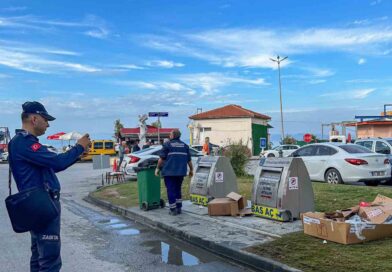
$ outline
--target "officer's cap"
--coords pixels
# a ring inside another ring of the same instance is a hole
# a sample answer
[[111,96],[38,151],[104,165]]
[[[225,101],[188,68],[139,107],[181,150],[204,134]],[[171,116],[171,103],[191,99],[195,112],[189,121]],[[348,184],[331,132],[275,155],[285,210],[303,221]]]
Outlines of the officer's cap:
[[49,115],[44,106],[40,103],[36,101],[31,101],[33,102],[27,101],[29,102],[26,102],[22,105],[23,113],[27,113],[38,114],[45,118],[46,120],[51,121],[55,120],[56,118],[52,117],[54,116]]

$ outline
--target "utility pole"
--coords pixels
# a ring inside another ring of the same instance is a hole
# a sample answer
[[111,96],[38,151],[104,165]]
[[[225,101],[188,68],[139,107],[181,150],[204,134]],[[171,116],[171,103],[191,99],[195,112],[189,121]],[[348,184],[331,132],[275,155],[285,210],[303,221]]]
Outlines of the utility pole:
[[281,59],[279,55],[278,55],[276,59],[270,58],[270,60],[277,63],[278,65],[279,83],[280,104],[281,124],[281,137],[282,145],[285,136],[284,131],[283,116],[282,103],[282,99],[281,82],[280,64],[280,63],[287,59],[288,58],[287,56]]

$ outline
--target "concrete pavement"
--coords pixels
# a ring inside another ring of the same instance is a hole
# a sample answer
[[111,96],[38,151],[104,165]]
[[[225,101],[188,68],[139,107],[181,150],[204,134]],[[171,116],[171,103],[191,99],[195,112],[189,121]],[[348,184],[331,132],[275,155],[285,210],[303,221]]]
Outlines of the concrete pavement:
[[264,271],[300,271],[270,259],[258,256],[250,253],[245,250],[247,247],[268,242],[280,237],[284,234],[302,230],[301,222],[297,221],[288,223],[282,223],[255,217],[227,217],[223,216],[213,217],[208,216],[207,208],[195,205],[187,201],[184,202],[183,213],[177,216],[170,216],[167,209],[159,209],[147,211],[143,211],[137,207],[127,208],[120,207],[113,205],[108,202],[97,199],[89,195],[85,200],[89,202],[119,213],[126,217],[153,228],[157,229],[215,253],[257,270]]

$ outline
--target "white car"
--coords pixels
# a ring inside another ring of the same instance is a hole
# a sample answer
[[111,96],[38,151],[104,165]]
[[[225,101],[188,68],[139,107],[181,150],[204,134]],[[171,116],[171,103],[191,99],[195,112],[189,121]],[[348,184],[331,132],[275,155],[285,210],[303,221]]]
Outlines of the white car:
[[291,154],[290,157],[301,157],[305,164],[311,179],[315,181],[325,181],[332,184],[348,182],[363,182],[367,185],[372,186],[376,186],[382,181],[391,179],[391,166],[389,160],[385,155],[375,153],[364,147],[354,144],[330,143],[320,143],[318,144],[310,144],[302,147]]
[[[137,177],[137,173],[135,171],[135,167],[140,167],[140,165],[150,159],[159,159],[159,154],[162,147],[161,145],[156,145],[158,146],[153,146],[124,156],[124,159],[122,164],[121,169],[123,169],[126,175],[128,175],[132,178],[136,178]],[[197,161],[198,157],[202,156],[204,155],[200,152],[190,147],[190,151],[192,159],[192,162],[194,165]]]
[[0,160],[3,161],[8,161],[8,152],[4,152],[0,154]]
[[[203,144],[201,145],[192,145],[191,147],[196,150],[201,152],[203,148]],[[215,144],[210,143],[213,149],[218,148],[219,148],[219,146]]]
[[263,157],[279,157],[279,152],[282,151],[283,153],[283,157],[286,157],[290,155],[296,150],[300,148],[300,146],[299,145],[287,144],[285,145],[280,145],[273,148],[274,149],[264,151],[260,153],[260,156]]
[[52,146],[51,145],[43,144],[43,145],[47,147],[48,151],[55,152],[53,153],[60,154],[61,152],[59,150]]

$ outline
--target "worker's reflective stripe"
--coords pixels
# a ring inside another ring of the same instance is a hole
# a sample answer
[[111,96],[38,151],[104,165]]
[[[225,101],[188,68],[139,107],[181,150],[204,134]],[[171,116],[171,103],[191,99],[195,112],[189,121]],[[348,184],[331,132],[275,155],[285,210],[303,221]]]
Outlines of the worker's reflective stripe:
[[185,152],[170,152],[169,151],[168,156],[173,155],[183,155],[187,156],[188,154]]
[[280,221],[283,221],[283,218],[281,213],[278,208],[274,208],[263,206],[257,205],[253,204],[255,205],[252,205],[252,213],[257,216],[264,217]]

